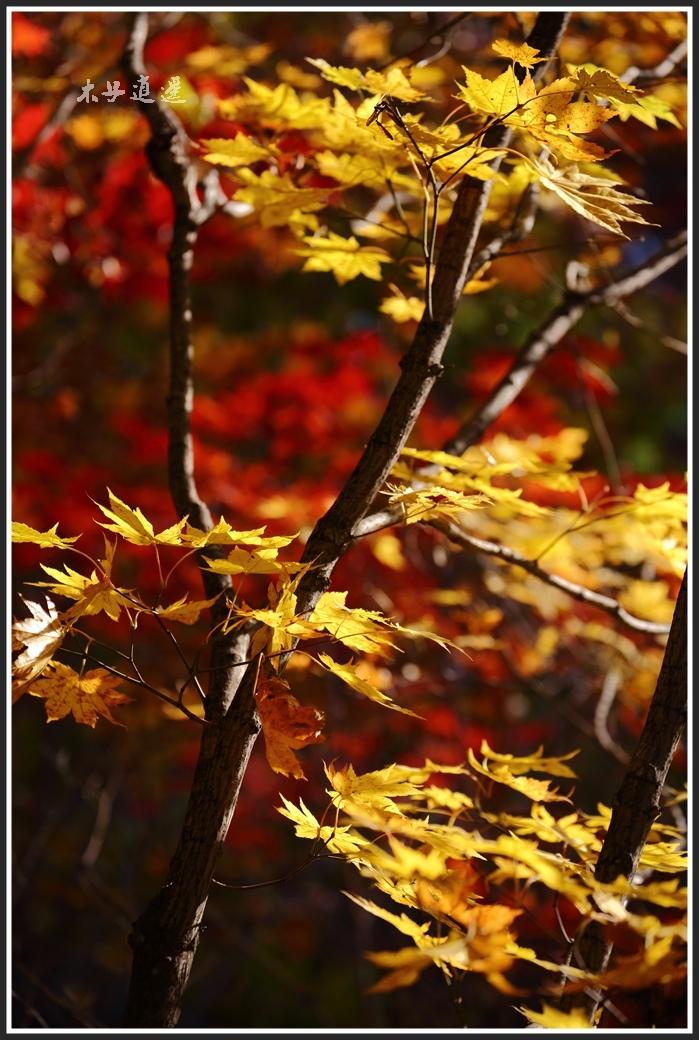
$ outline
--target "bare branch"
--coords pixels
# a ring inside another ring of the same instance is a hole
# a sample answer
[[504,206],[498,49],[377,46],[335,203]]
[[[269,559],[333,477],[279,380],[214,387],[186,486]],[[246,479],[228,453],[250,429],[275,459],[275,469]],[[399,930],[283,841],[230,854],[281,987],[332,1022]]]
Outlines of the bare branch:
[[675,236],[648,260],[643,262],[617,281],[603,287],[580,293],[569,289],[559,305],[540,327],[534,331],[518,354],[508,372],[491,393],[487,400],[447,443],[444,449],[453,454],[460,454],[479,440],[482,434],[517,397],[541,363],[580,319],[589,307],[602,305],[613,306],[621,299],[646,286],[681,261],[687,255],[687,233],[684,231]]
[[653,68],[647,69],[642,69],[636,66],[632,66],[619,78],[625,82],[640,85],[646,85],[668,77],[672,74],[679,65],[686,60],[688,48],[687,39],[679,42],[666,58]]
[[504,545],[473,536],[453,524],[433,520],[430,525],[443,533],[454,543],[474,549],[478,552],[498,558],[511,565],[519,567],[549,585],[567,593],[578,600],[602,609],[635,630],[658,635],[667,634],[670,630],[670,626],[638,618],[628,612],[614,599],[599,593],[547,571],[534,561],[530,560]]

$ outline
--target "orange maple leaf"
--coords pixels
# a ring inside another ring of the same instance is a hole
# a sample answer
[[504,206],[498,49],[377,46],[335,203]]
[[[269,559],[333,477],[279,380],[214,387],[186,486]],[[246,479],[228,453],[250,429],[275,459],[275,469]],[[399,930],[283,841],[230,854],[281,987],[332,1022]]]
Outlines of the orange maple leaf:
[[275,678],[261,680],[256,690],[257,711],[261,721],[268,764],[276,772],[299,779],[307,779],[293,751],[325,739],[322,731],[325,719],[324,713],[317,708],[302,705],[291,693],[288,684],[283,680]]
[[121,680],[102,668],[96,668],[79,674],[67,665],[57,662],[51,662],[49,672],[31,684],[29,691],[30,695],[45,699],[47,722],[62,719],[71,712],[76,722],[85,724],[93,728],[100,716],[117,725],[124,725],[112,716],[109,708],[129,702],[130,698],[118,691]]

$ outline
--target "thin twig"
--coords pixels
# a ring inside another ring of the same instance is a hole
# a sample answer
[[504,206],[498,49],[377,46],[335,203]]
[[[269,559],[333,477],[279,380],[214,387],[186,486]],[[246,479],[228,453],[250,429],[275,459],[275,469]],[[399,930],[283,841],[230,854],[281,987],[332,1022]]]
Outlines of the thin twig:
[[622,751],[613,739],[607,726],[607,721],[621,681],[621,673],[618,667],[612,667],[605,676],[600,695],[594,714],[594,728],[595,734],[601,746],[615,755],[621,761],[618,751]]
[[454,524],[431,520],[430,525],[439,530],[455,543],[474,549],[479,552],[498,558],[513,566],[517,566],[549,585],[561,590],[580,601],[601,608],[631,628],[650,634],[660,635],[667,634],[671,626],[638,618],[626,611],[621,604],[612,598],[596,592],[545,570],[536,562],[526,558],[507,546],[472,536]]
[[519,394],[544,359],[580,319],[589,307],[604,305],[613,306],[619,300],[645,287],[681,261],[687,255],[687,232],[682,231],[668,242],[650,258],[637,266],[617,281],[582,293],[567,290],[561,303],[537,330],[530,337],[515,359],[510,369],[472,418],[466,422],[447,444],[445,450],[453,454],[460,454],[479,439],[485,429],[494,422]]
[[183,704],[165,694],[144,679],[138,670],[136,675],[130,676],[108,664],[81,651],[72,650],[62,646],[58,652],[80,657],[85,662],[94,664],[125,682],[144,688],[161,700],[176,708],[193,721],[203,726],[207,725],[207,720],[193,713]]

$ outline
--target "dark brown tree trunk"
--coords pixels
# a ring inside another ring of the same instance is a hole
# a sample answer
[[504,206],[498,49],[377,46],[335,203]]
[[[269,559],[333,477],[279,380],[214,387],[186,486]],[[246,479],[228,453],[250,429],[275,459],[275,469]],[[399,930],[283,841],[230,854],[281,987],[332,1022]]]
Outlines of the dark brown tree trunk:
[[174,1027],[180,1018],[182,994],[186,986],[200,937],[202,919],[215,866],[221,854],[250,754],[260,728],[255,711],[254,693],[260,658],[254,666],[249,666],[228,712],[222,719],[212,722],[203,732],[200,751],[181,835],[163,887],[134,925],[129,940],[133,950],[132,974],[124,1025],[132,1027]]
[[[248,666],[238,687],[232,666],[244,656],[239,643],[230,647],[229,657],[220,664],[207,699],[208,724],[204,732],[183,828],[164,886],[134,926],[131,939],[134,957],[124,1025],[131,1027],[173,1027],[179,1021],[182,997],[195,955],[213,871],[234,812],[244,772],[259,729],[253,696],[260,660]],[[366,512],[406,440],[441,369],[441,362],[477,240],[491,184],[463,179],[444,234],[433,283],[435,318],[421,321],[414,343],[401,362],[402,373],[376,431],[332,509],[316,526],[307,543],[305,558],[312,557],[317,565],[303,577],[298,590],[298,611],[308,611],[328,585],[334,567],[350,543],[353,526]],[[192,349],[188,281],[198,208],[181,131],[161,106],[149,105],[143,107],[153,135],[148,155],[154,172],[169,188],[174,203],[175,225],[170,255],[171,357],[171,390],[169,408],[171,493],[179,514],[199,518],[199,526],[210,527],[210,517],[196,490],[189,424]],[[547,58],[554,53],[569,16],[561,11],[539,14],[528,41]],[[143,48],[147,31],[147,17],[136,15],[124,58],[128,74],[143,73]],[[219,638],[215,653],[225,656],[228,636]],[[208,596],[212,577],[206,573]]]
[[[596,867],[595,876],[600,882],[609,883],[621,876],[628,880],[633,878],[649,833],[661,810],[661,795],[672,760],[686,725],[687,709],[687,577],[685,573],[675,608],[670,633],[662,666],[643,730],[622,784],[614,800],[609,828]],[[575,943],[575,963],[595,974],[605,971],[612,949],[600,922],[592,921],[579,933]],[[599,994],[588,994],[582,997],[564,996],[561,1005],[565,1010],[577,1004],[585,1007],[591,1018],[599,1003]]]

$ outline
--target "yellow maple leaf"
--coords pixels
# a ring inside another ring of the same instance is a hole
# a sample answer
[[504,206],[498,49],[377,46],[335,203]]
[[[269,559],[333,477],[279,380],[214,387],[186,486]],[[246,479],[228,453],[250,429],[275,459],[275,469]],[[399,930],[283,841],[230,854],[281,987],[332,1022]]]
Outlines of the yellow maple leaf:
[[51,662],[49,673],[32,682],[28,692],[33,696],[44,698],[48,722],[58,720],[71,713],[76,721],[94,728],[100,716],[117,725],[124,725],[112,716],[110,708],[129,702],[131,699],[117,690],[122,681],[103,668],[96,668],[79,674],[69,667],[58,662]]
[[542,1002],[542,1012],[535,1012],[523,1007],[516,1008],[529,1022],[547,1029],[564,1029],[569,1030],[590,1029],[595,1028],[588,1015],[583,1009],[574,1009],[570,1011],[564,1011]]
[[319,654],[318,659],[324,668],[340,679],[361,695],[383,706],[417,718],[414,712],[397,704],[386,694],[358,675],[350,665],[339,664],[327,655]]
[[318,129],[328,117],[329,103],[327,99],[314,97],[306,95],[302,97],[285,81],[272,88],[246,77],[244,81],[248,91],[219,102],[219,111],[224,115],[238,121],[252,119],[265,125],[277,128],[292,126],[298,130]]
[[257,709],[263,732],[267,760],[273,771],[299,779],[306,779],[294,751],[323,740],[324,714],[319,709],[303,705],[291,694],[288,684],[277,677],[259,681],[255,694]]
[[649,204],[647,201],[617,190],[608,178],[593,176],[573,167],[564,170],[556,169],[546,160],[541,159],[536,162],[526,160],[541,184],[556,195],[569,207],[587,219],[622,237],[627,238],[620,226],[620,222],[649,223],[630,207]]
[[394,489],[389,486],[388,490],[392,492],[389,498],[390,505],[401,506],[403,523],[410,524],[437,519],[448,520],[458,518],[464,513],[492,503],[492,499],[486,494],[466,493],[437,484],[430,487],[422,488]]
[[396,915],[365,898],[344,892],[346,896],[363,909],[377,917],[393,925],[398,931],[416,940],[424,937],[429,928],[427,923],[419,924],[407,915],[403,913]]
[[155,612],[157,616],[167,621],[175,621],[189,625],[196,623],[202,611],[211,607],[217,600],[218,596],[200,601],[188,601],[186,595],[180,599],[166,606],[157,608]]
[[328,793],[338,807],[342,808],[346,802],[353,801],[367,808],[400,815],[401,811],[394,799],[398,797],[410,797],[419,791],[419,786],[430,776],[429,772],[393,763],[383,769],[357,775],[352,766],[338,767],[331,763],[325,766],[325,772],[332,786]]
[[110,509],[96,502],[99,509],[113,522],[109,524],[99,522],[102,527],[119,535],[127,541],[139,545],[163,544],[172,545],[181,545],[181,534],[186,522],[186,518],[156,535],[153,526],[138,507],[133,509],[124,503],[107,488],[110,504]]
[[249,530],[235,530],[222,516],[217,523],[208,531],[202,531],[188,524],[182,536],[183,543],[192,545],[198,549],[210,544],[223,545],[245,545],[259,548],[274,549],[284,547],[292,542],[296,536],[265,536],[265,526]]
[[69,548],[71,544],[78,540],[80,535],[73,537],[62,537],[57,534],[58,523],[45,532],[41,532],[24,523],[13,521],[11,527],[11,539],[13,543],[33,543],[42,548]]
[[610,70],[591,63],[585,63],[578,66],[568,65],[568,71],[575,79],[578,89],[586,94],[612,101],[619,101],[623,103],[634,103],[639,96],[643,96],[639,89],[632,84],[623,82]]
[[491,116],[508,117],[515,114],[519,107],[525,105],[536,96],[536,88],[529,72],[520,84],[511,67],[492,81],[465,67],[466,85],[460,85],[457,97],[466,102],[472,110]]
[[420,849],[408,845],[392,835],[388,836],[389,851],[376,844],[369,846],[364,850],[363,861],[373,870],[391,879],[414,881],[418,879],[428,879],[433,882],[445,873],[448,854],[440,849],[427,847]]
[[565,755],[553,757],[545,757],[541,745],[533,754],[526,756],[517,756],[507,753],[499,753],[491,749],[486,739],[481,742],[480,752],[487,760],[506,765],[509,771],[515,775],[532,771],[546,773],[552,776],[575,779],[576,775],[566,763],[580,753],[577,749]]
[[250,165],[261,160],[269,160],[277,154],[277,149],[272,145],[261,145],[245,133],[239,133],[233,138],[219,138],[202,140],[199,144],[205,151],[203,159],[210,163],[233,168]]
[[88,577],[65,565],[65,572],[41,564],[42,569],[54,580],[50,582],[33,582],[35,586],[49,588],[53,593],[76,601],[76,607],[71,609],[72,616],[91,615],[104,611],[113,620],[119,620],[122,607],[130,607],[133,603],[121,593],[127,591],[117,589],[108,577],[100,578],[95,570]]
[[622,122],[626,122],[629,118],[633,118],[655,130],[657,126],[658,119],[668,122],[672,125],[681,128],[682,125],[674,113],[670,104],[656,95],[646,95],[637,99],[633,104],[626,103],[612,99],[611,104]]
[[392,261],[390,255],[377,246],[361,246],[354,236],[346,238],[329,231],[325,237],[303,237],[306,248],[296,249],[297,255],[307,258],[303,266],[304,271],[332,272],[339,284],[343,284],[361,275],[374,280],[380,281],[382,277],[380,264]]
[[208,569],[215,573],[224,574],[288,574],[304,570],[307,565],[291,562],[282,562],[275,559],[277,552],[276,548],[272,547],[249,552],[241,548],[233,549],[225,559],[218,559],[205,557]]
[[365,74],[358,69],[331,65],[324,59],[306,58],[307,62],[317,68],[325,80],[352,90],[360,90],[375,95],[389,95],[398,101],[413,102],[422,100],[427,96],[424,92],[414,87],[402,69],[394,65],[386,73],[368,68]]
[[510,859],[522,867],[527,868],[531,879],[541,882],[553,891],[559,892],[567,897],[580,912],[588,913],[591,890],[573,875],[573,867],[559,855],[542,851],[534,844],[520,837],[509,835],[499,835],[495,842],[473,841],[475,849],[480,852]]
[[357,608],[353,609],[346,606],[347,592],[341,591],[325,592],[319,599],[307,622],[297,622],[290,630],[303,638],[314,637],[320,631],[326,631],[341,643],[358,652],[379,654],[386,656],[390,649],[396,648],[392,638],[392,629],[386,618],[378,612]]
[[550,782],[536,779],[531,777],[513,774],[506,765],[491,765],[486,761],[479,763],[470,747],[467,754],[469,763],[476,771],[490,780],[504,785],[524,795],[534,801],[570,801],[568,797],[558,794],[557,789],[551,789]]
[[539,50],[525,43],[519,44],[514,44],[506,40],[498,39],[492,44],[492,48],[495,53],[516,63],[527,69],[533,68],[537,64],[547,59],[539,57]]
[[321,151],[313,157],[319,171],[324,175],[332,178],[345,187],[361,186],[374,188],[381,191],[385,189],[387,180],[390,179],[394,190],[405,189],[409,191],[415,191],[415,176],[398,172],[398,166],[406,163],[406,154],[400,150],[373,149],[353,154],[349,152]]
[[234,193],[233,199],[249,204],[258,214],[262,227],[290,226],[297,230],[306,227],[316,228],[317,220],[311,215],[324,207],[334,188],[311,188],[297,187],[288,173],[280,175],[268,170],[259,175],[246,168],[240,168],[235,175],[244,185]]
[[384,299],[379,307],[379,311],[386,314],[398,323],[410,321],[419,321],[424,313],[425,301],[416,297],[406,297],[401,290],[391,284],[392,295]]
[[295,824],[295,832],[298,837],[322,841],[329,851],[354,858],[369,844],[368,840],[348,826],[322,826],[300,798],[298,808],[280,794],[284,807],[278,807],[277,811]]

